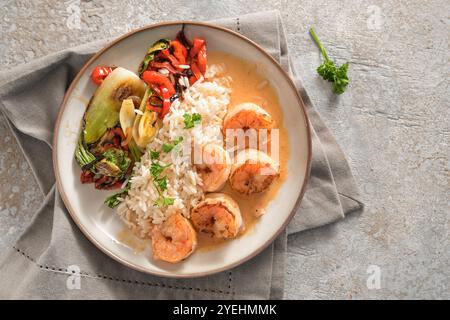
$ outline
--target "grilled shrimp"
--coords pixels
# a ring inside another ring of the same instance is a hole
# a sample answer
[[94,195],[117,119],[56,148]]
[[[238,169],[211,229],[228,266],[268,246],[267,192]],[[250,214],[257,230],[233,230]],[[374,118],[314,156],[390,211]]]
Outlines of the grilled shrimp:
[[192,209],[191,214],[191,219],[194,226],[198,231],[208,233],[217,238],[235,238],[243,224],[241,213],[238,204],[228,195],[221,193],[212,193],[207,195],[205,199]]
[[154,227],[152,231],[152,247],[153,257],[157,260],[161,260],[172,263],[176,263],[188,257],[196,249],[197,243],[197,236],[195,231],[190,222],[183,216],[179,212],[171,215],[168,219],[161,224]]
[[259,106],[253,103],[244,103],[237,105],[228,112],[224,119],[223,125],[224,131],[227,129],[241,129],[245,130],[250,129],[267,129],[269,130],[273,128],[274,122],[272,118],[269,113]]
[[279,168],[273,159],[264,152],[254,149],[246,149],[239,152],[236,158],[235,164],[232,167],[230,175],[230,184],[233,189],[240,193],[248,195],[250,194],[262,192],[268,189],[271,184],[279,175]]
[[221,189],[227,180],[229,176],[231,168],[231,163],[229,155],[227,151],[220,146],[216,144],[211,143],[206,145],[202,148],[202,159],[201,163],[196,165],[196,169],[198,173],[202,179],[203,183],[202,187],[203,191],[208,192],[213,192]]

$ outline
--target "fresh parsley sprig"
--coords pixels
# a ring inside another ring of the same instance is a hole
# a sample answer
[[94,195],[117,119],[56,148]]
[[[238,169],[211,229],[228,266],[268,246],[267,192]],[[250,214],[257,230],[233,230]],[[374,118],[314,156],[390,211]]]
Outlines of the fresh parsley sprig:
[[348,67],[348,62],[340,66],[336,66],[334,62],[330,60],[322,44],[315,33],[313,29],[314,28],[310,28],[310,33],[312,37],[318,46],[324,59],[321,65],[317,69],[318,74],[321,75],[323,79],[333,83],[333,93],[340,94],[344,93],[349,82],[349,79],[347,75]]

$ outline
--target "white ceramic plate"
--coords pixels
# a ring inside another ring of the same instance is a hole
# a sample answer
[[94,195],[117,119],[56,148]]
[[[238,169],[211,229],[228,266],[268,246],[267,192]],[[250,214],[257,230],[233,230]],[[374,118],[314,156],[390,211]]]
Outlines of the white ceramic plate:
[[[202,23],[188,22],[173,22],[149,26],[130,33],[116,40],[100,51],[86,63],[71,85],[63,101],[55,127],[53,157],[55,173],[60,193],[73,219],[87,237],[102,251],[118,261],[132,268],[152,274],[170,277],[197,277],[222,271],[242,263],[254,256],[268,246],[285,227],[299,206],[309,174],[311,154],[311,143],[309,125],[302,101],[289,77],[275,61],[256,44],[242,36],[226,29]],[[251,232],[213,250],[196,252],[186,260],[175,265],[154,261],[151,257],[150,248],[138,255],[132,249],[119,241],[118,234],[125,227],[114,211],[103,204],[105,197],[113,192],[95,190],[92,184],[82,185],[79,180],[81,170],[74,159],[74,150],[79,133],[81,120],[88,102],[96,89],[90,82],[89,76],[93,68],[98,65],[116,65],[132,70],[136,70],[150,44],[161,38],[174,38],[182,26],[182,23],[186,24],[185,33],[190,40],[195,36],[205,38],[208,44],[208,50],[228,52],[250,62],[256,62],[261,65],[269,80],[276,90],[283,110],[284,123],[289,135],[290,155],[288,162],[287,178],[275,198],[269,205],[266,212]]]

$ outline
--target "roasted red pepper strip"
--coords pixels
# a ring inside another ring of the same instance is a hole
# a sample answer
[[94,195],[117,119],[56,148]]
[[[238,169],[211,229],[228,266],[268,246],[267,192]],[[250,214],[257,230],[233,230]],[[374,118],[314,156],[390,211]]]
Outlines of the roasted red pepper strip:
[[186,63],[187,55],[188,54],[187,50],[181,42],[177,40],[175,40],[170,42],[170,44],[173,49],[173,54],[175,57],[180,63],[180,64],[184,64]]
[[161,119],[168,113],[169,113],[170,109],[171,102],[170,101],[170,96],[171,96],[168,91],[167,88],[161,88],[161,90],[163,101],[163,106],[162,111],[159,115]]
[[192,62],[191,65],[191,70],[194,75],[197,79],[197,80],[201,78],[202,76],[202,74],[199,68],[195,62]]
[[161,56],[169,60],[172,65],[176,68],[181,64],[178,60],[177,58],[170,54],[169,50],[167,49],[160,51]]
[[103,183],[107,182],[108,178],[107,176],[101,176],[99,179],[95,180],[95,188],[98,189],[104,189]]
[[166,61],[167,62],[156,62],[152,61],[151,63],[150,61],[150,67],[156,69],[163,69],[163,68],[167,69],[170,73],[174,74],[178,73],[178,72],[170,63]]
[[120,127],[116,127],[118,128],[113,129],[111,133],[115,136],[117,136],[122,140],[126,139],[125,138],[125,136],[122,129]]
[[203,74],[205,74],[206,70],[207,61],[206,46],[207,45],[203,45],[200,49],[197,56],[197,63],[198,67],[202,73]]
[[197,78],[195,76],[191,76],[190,78],[189,76],[189,84],[192,85],[197,81]]
[[90,171],[83,171],[80,176],[80,179],[81,183],[85,184],[86,183],[92,183],[94,180],[93,181],[94,175],[95,174]]
[[160,86],[160,90],[162,88],[166,88],[168,91],[169,97],[176,93],[173,85],[168,78],[158,72],[154,71],[145,71],[143,74],[142,78],[147,84],[152,85],[150,84],[155,84]]
[[92,71],[91,75],[91,79],[96,85],[100,85],[107,76],[112,72],[112,68],[111,67],[103,66],[96,66]]
[[190,57],[192,58],[196,57],[201,48],[205,45],[205,40],[198,38],[194,38],[193,43],[193,45],[189,53]]
[[161,94],[160,90],[159,85],[155,83],[156,84],[149,84],[149,85],[151,89],[154,93],[155,94],[158,96],[161,96]]

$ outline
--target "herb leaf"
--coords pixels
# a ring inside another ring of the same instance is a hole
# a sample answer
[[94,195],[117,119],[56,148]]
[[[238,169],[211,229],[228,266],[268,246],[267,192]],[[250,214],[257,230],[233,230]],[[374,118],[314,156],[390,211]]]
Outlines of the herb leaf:
[[181,136],[175,139],[173,144],[168,143],[164,143],[162,147],[163,151],[167,153],[172,151],[172,149],[176,146],[182,141],[183,141],[183,137]]
[[168,207],[169,205],[173,205],[174,203],[174,198],[169,197],[165,197],[163,201],[163,205],[164,207]]
[[154,179],[155,186],[161,191],[161,192],[167,190],[167,177],[165,176],[157,178]]
[[349,82],[349,79],[347,75],[348,67],[348,62],[340,66],[336,66],[334,62],[330,60],[322,44],[315,33],[313,29],[314,28],[310,28],[310,33],[320,50],[323,58],[324,59],[321,65],[317,69],[318,74],[325,80],[333,83],[333,92],[336,94],[340,94],[344,93]]
[[159,164],[159,163],[154,162],[151,164],[150,171],[151,175],[155,178],[158,178],[163,171],[170,166],[171,166],[171,164],[165,165],[164,166]]
[[173,205],[174,203],[174,198],[166,197],[161,197],[156,200],[154,205],[158,207],[163,207],[167,208],[169,205]]
[[192,116],[186,113],[182,116],[184,117],[184,122],[185,126],[184,129],[190,129],[194,127],[196,125],[200,123],[201,123],[201,115],[197,113],[193,113]]
[[171,151],[172,151],[172,150],[175,146],[174,144],[164,143],[162,147],[163,151],[167,153]]
[[120,204],[121,200],[118,198],[124,198],[128,193],[131,187],[131,179],[130,179],[123,190],[110,196],[106,198],[104,202],[108,207],[113,208]]
[[[162,195],[163,191],[167,190],[168,186],[168,180],[167,176],[161,176],[162,172],[168,167],[172,165],[171,163],[166,165],[162,165],[156,162],[152,162],[150,168],[150,172],[153,178],[153,183],[155,188],[159,195],[159,198],[155,201],[154,206],[161,207],[167,207],[175,202],[173,198],[167,198]],[[152,151],[156,157],[156,152],[159,157],[159,152]],[[181,141],[179,138],[175,140],[179,142]],[[152,158],[152,152],[151,155]]]
[[345,90],[349,82],[349,80],[347,74],[348,67],[348,63],[346,63],[342,65],[336,70],[336,75],[334,79],[333,90],[336,94],[342,94]]
[[150,156],[151,160],[155,160],[159,158],[160,152],[154,151],[155,150],[150,150]]

